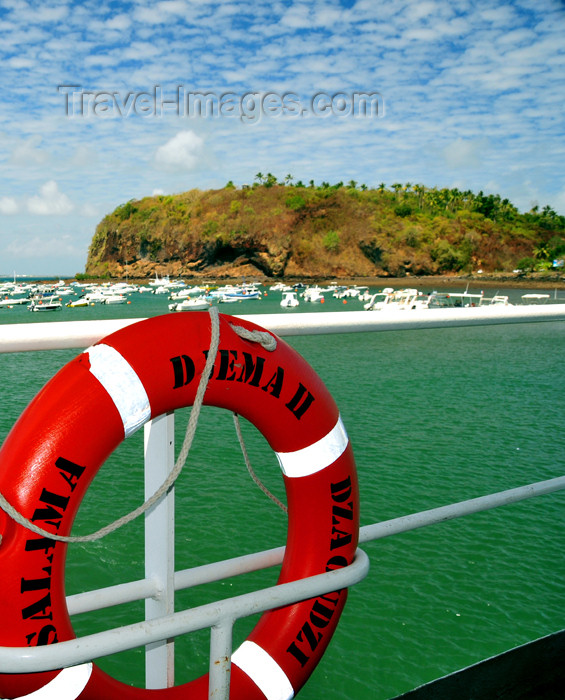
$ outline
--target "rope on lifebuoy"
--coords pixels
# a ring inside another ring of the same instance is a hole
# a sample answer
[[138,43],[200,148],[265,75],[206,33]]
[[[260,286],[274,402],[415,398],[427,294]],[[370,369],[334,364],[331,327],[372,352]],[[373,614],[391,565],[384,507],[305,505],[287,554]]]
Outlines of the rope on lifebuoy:
[[[229,317],[193,311],[190,315],[165,315],[133,324],[107,337],[69,362],[46,384],[24,412],[0,448],[0,490],[17,511],[41,531],[32,532],[0,511],[0,588],[0,646],[25,648],[69,640],[75,637],[66,606],[64,578],[67,542],[74,520],[86,491],[101,465],[124,439],[151,419],[183,407],[209,404],[245,417],[259,430],[277,457],[284,482],[288,506],[287,543],[278,582],[282,584],[348,566],[354,560],[359,530],[359,497],[353,452],[336,404],[317,374],[290,346],[277,338],[275,346],[268,332],[241,318],[238,323],[245,332],[233,327]],[[264,613],[246,640],[232,655],[231,700],[290,700],[307,681],[328,645],[347,599],[346,588]],[[53,687],[65,687],[56,697],[71,700],[138,700],[147,693],[114,680],[93,663],[59,671],[0,675],[0,697],[46,699]],[[152,700],[204,700],[209,696],[207,675],[179,687],[150,691]],[[239,503],[241,527],[257,527],[256,519]],[[176,464],[181,465],[190,446],[192,427],[188,430]],[[198,410],[192,411],[189,423],[196,422]]]
[[237,413],[233,413],[234,424],[236,432],[245,462],[249,473],[252,479],[262,492],[278,506],[283,512],[288,513],[288,508],[275,496],[264,485],[256,474],[252,467],[244,441],[239,420]]
[[241,337],[260,344],[268,351],[274,351],[277,346],[277,341],[275,337],[269,333],[264,331],[251,331],[241,326],[238,326],[231,324],[232,329]]

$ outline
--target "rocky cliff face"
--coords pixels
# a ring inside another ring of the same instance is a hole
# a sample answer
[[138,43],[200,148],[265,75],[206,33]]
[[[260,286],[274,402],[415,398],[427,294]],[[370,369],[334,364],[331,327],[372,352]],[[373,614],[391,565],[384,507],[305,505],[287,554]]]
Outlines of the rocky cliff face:
[[90,247],[86,269],[87,275],[119,277],[127,272],[130,276],[145,277],[158,272],[172,275],[230,277],[245,275],[261,275],[274,278],[285,276],[365,276],[378,274],[378,256],[369,241],[360,244],[357,228],[371,228],[366,212],[356,212],[355,200],[343,193],[332,192],[329,196],[307,200],[291,188],[277,186],[237,190],[233,188],[210,192],[193,191],[173,196],[158,196],[124,204],[103,219],[97,228]]
[[214,191],[194,190],[177,195],[149,197],[122,205],[100,222],[91,243],[85,273],[95,277],[151,277],[156,273],[174,276],[224,278],[245,276],[323,278],[423,275],[470,271],[479,267],[485,271],[512,270],[521,258],[532,254],[541,241],[549,240],[554,233],[531,224],[526,215],[512,214],[513,219],[498,219],[467,208],[447,210],[421,195],[339,186],[304,187],[273,184],[236,189],[233,185]]

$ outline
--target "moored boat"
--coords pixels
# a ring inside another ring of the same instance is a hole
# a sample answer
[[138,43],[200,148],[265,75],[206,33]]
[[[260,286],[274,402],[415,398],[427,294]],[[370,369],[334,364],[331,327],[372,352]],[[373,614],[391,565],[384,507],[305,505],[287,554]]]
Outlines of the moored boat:
[[66,306],[68,308],[82,308],[87,307],[89,306],[89,302],[85,297],[81,297],[79,298],[74,300],[67,303]]
[[29,311],[38,312],[43,312],[60,310],[62,307],[62,302],[55,300],[53,297],[49,299],[32,300],[31,304],[27,307]]
[[6,297],[5,299],[0,300],[0,307],[11,307],[15,305],[19,305],[28,304],[30,300],[28,298],[18,297],[14,298],[10,297]]
[[106,296],[101,302],[108,305],[127,303],[127,297],[122,294],[111,294]]
[[325,300],[323,294],[323,290],[318,287],[309,287],[301,294],[305,302],[318,303],[323,303]]
[[416,289],[409,288],[397,290],[390,288],[386,288],[379,292],[374,294],[368,302],[364,305],[365,310],[385,312],[411,310],[428,308],[429,300],[429,296],[420,292]]
[[295,308],[299,306],[299,301],[297,297],[297,293],[293,291],[287,291],[283,292],[283,296],[281,301],[280,306],[284,308]]
[[203,296],[191,298],[184,299],[183,301],[169,304],[169,311],[179,311],[202,310],[208,309],[211,305],[209,301]]

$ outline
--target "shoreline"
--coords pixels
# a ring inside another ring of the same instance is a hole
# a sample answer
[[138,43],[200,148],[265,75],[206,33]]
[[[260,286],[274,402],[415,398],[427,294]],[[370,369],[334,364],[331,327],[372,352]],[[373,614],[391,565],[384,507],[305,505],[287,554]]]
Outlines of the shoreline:
[[[437,287],[442,288],[450,287],[456,290],[463,288],[476,289],[482,287],[493,287],[513,289],[529,288],[546,290],[565,289],[565,278],[561,276],[553,279],[535,277],[510,275],[484,274],[461,276],[453,275],[421,277],[393,277],[355,278],[344,280],[339,280],[340,283],[370,286],[386,286],[414,288],[420,289]],[[331,283],[324,280],[323,284]],[[335,279],[330,282],[335,284]]]
[[[434,275],[422,277],[411,276],[397,277],[350,277],[344,278],[319,276],[305,277],[268,278],[263,275],[215,279],[212,275],[208,278],[203,276],[193,277],[189,275],[180,277],[190,285],[208,285],[239,284],[243,281],[250,283],[258,283],[269,286],[282,282],[289,285],[302,283],[308,286],[336,284],[342,286],[399,287],[423,289],[444,288],[450,287],[457,291],[461,288],[497,287],[501,289],[508,288],[525,288],[545,290],[565,289],[565,275],[557,274],[550,275],[537,273],[526,274],[518,276],[512,273],[486,273],[466,275]],[[99,284],[129,281],[130,283],[143,285],[154,279],[154,277],[137,278],[133,277],[126,281],[123,277],[111,278],[93,278],[77,280],[76,276],[72,277],[55,275],[51,277],[33,276],[20,278],[24,283],[34,281],[48,284],[55,279],[62,280],[67,284],[75,282]]]

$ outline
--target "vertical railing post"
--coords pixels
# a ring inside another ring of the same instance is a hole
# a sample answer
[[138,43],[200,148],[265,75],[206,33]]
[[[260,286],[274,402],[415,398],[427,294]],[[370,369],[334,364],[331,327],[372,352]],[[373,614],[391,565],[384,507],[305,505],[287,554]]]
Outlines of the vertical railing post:
[[[174,613],[174,488],[171,488],[164,498],[145,514],[145,577],[156,581],[159,589],[159,595],[145,600],[145,619],[149,620]],[[174,466],[174,413],[159,416],[144,426],[145,482],[145,499],[149,498],[161,485]],[[174,686],[174,639],[146,645],[145,665],[146,669],[146,689],[160,689]]]
[[209,692],[208,696],[209,700],[228,700],[229,696],[231,673],[232,638],[233,628],[233,620],[224,620],[219,624],[211,627],[209,678]]

